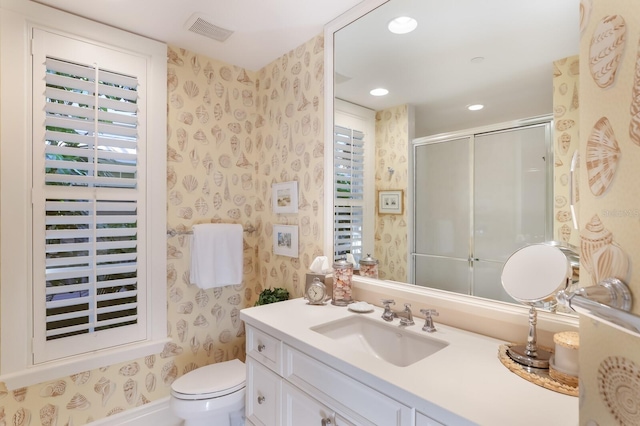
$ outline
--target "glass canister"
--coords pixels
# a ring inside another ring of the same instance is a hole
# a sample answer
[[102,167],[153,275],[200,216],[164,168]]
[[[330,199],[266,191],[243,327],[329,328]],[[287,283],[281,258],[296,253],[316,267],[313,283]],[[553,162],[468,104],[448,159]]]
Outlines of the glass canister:
[[360,275],[365,277],[374,278],[378,279],[378,264],[379,264],[378,260],[374,258],[369,254],[367,254],[367,257],[360,259],[359,263],[360,267]]
[[339,306],[345,306],[352,303],[352,288],[353,264],[343,259],[337,259],[333,264],[333,294],[331,304]]

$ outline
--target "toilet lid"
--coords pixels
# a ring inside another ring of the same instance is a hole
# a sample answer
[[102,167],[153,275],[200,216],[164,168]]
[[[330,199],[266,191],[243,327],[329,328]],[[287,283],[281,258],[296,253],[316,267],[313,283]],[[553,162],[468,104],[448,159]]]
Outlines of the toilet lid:
[[223,396],[237,391],[245,387],[246,370],[245,365],[242,361],[235,359],[233,360],[212,364],[193,370],[174,381],[171,386],[172,394],[178,398],[187,399],[205,399]]

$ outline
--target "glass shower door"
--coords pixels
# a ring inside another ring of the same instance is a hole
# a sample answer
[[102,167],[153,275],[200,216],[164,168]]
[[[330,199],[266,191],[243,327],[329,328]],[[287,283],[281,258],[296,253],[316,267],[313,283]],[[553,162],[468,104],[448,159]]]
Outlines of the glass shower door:
[[472,276],[473,289],[472,294],[496,300],[513,301],[503,290],[500,277],[503,264],[512,253],[525,245],[546,240],[548,220],[547,189],[547,141],[550,130],[549,123],[474,136],[474,171]]
[[471,196],[470,176],[470,137],[416,146],[414,151],[415,171],[415,222],[414,282],[418,285],[468,294],[470,279],[470,221],[469,216]]

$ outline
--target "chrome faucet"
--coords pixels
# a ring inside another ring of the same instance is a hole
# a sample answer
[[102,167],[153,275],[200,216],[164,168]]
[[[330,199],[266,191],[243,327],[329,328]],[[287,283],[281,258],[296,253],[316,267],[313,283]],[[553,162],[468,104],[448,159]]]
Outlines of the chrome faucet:
[[410,307],[412,306],[408,303],[404,304],[405,309],[402,311],[394,311],[391,309],[391,305],[395,305],[395,301],[391,299],[382,299],[381,301],[384,307],[384,311],[382,315],[382,319],[386,321],[391,321],[395,318],[400,318],[400,325],[405,326],[414,325],[413,315]]
[[400,318],[400,325],[406,326],[413,325],[415,324],[413,318],[412,312],[410,308],[412,306],[408,303],[403,304],[405,308],[404,310],[400,312],[396,312],[395,315]]

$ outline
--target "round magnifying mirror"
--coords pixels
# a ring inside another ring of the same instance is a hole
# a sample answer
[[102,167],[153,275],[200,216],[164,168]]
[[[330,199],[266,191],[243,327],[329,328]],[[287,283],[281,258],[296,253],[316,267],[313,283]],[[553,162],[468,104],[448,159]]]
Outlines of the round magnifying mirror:
[[574,272],[570,261],[564,251],[555,244],[541,243],[527,246],[520,249],[511,255],[504,264],[501,277],[503,288],[513,298],[523,303],[531,306],[529,314],[529,332],[526,345],[512,345],[507,351],[508,355],[517,362],[528,367],[545,369],[549,367],[550,352],[536,347],[536,331],[537,313],[534,306],[535,303],[552,300],[559,291],[565,289],[571,282]]
[[528,304],[547,301],[553,299],[558,291],[565,288],[574,273],[566,256],[561,249],[555,246],[544,244],[534,244],[522,248],[511,255],[504,265],[501,278],[504,289],[513,298],[523,303]]

